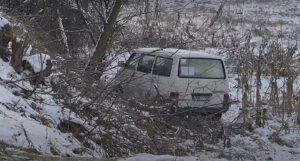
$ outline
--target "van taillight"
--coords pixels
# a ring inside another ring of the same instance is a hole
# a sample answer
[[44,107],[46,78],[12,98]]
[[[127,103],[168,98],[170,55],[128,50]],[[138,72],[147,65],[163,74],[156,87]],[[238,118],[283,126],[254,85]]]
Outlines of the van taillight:
[[179,93],[177,92],[170,92],[170,97],[171,101],[177,101],[179,97]]
[[225,93],[224,96],[223,102],[229,102],[230,98],[229,94],[227,93]]

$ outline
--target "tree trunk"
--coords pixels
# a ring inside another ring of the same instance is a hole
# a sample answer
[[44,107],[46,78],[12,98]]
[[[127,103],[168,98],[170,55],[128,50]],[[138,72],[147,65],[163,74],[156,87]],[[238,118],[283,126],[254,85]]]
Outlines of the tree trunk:
[[117,20],[118,15],[121,9],[122,3],[123,5],[124,0],[116,0],[111,13],[107,21],[104,25],[104,29],[97,43],[96,48],[91,58],[85,71],[85,79],[90,81],[93,77],[92,74],[93,76],[98,69],[97,68],[100,64],[100,73],[96,75],[99,79],[100,78],[102,74],[101,67],[103,66],[102,62],[105,56],[108,45],[115,28],[114,27]]
[[269,66],[271,72],[270,83],[271,87],[270,100],[270,104],[276,107],[278,107],[278,105],[276,99],[276,93],[278,96],[278,90],[277,81],[276,77],[277,73],[275,70],[274,65],[272,62]]
[[248,82],[247,73],[243,73],[246,71],[242,71],[241,76],[242,92],[243,93],[242,96],[242,108],[243,120],[244,126],[248,127],[249,123],[248,110],[247,108],[249,104],[248,94],[249,86]]
[[293,84],[294,80],[293,76],[288,76],[287,81],[287,85],[286,92],[287,90],[286,101],[286,108],[289,116],[291,116],[293,104]]
[[297,119],[296,122],[299,126],[300,124],[300,93],[298,93],[298,97],[297,95],[298,101],[295,106],[295,110],[297,115]]
[[260,93],[261,87],[261,55],[259,55],[256,65],[257,65],[256,76],[256,106],[257,110],[256,119],[256,125],[260,127],[264,126],[263,125],[264,120],[263,113],[261,97]]

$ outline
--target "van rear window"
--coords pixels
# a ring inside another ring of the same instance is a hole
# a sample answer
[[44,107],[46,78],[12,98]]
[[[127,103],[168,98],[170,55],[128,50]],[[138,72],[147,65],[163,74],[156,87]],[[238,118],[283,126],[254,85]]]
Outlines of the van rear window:
[[219,59],[196,58],[195,58],[182,58],[180,59],[179,68],[179,77],[191,78],[195,78],[214,79],[225,79],[225,71],[224,66],[221,60]]

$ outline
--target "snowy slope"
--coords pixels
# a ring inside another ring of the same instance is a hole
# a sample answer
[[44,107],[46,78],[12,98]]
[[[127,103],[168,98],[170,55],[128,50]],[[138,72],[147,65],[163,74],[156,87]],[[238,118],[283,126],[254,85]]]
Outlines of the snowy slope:
[[[94,150],[86,149],[71,133],[63,133],[58,130],[57,127],[62,120],[70,120],[79,123],[84,122],[73,113],[67,109],[63,109],[58,105],[55,102],[50,94],[35,94],[27,98],[22,97],[23,91],[29,91],[33,90],[28,81],[22,81],[22,77],[16,73],[12,67],[8,63],[4,62],[0,59],[0,135],[0,141],[1,141],[7,144],[26,149],[34,149],[44,154],[53,154],[54,151],[63,156],[88,156],[103,157],[103,151],[101,147],[95,146]],[[75,154],[74,152],[79,149],[85,149],[83,154]]]
[[[92,140],[86,139],[85,142],[89,143],[89,147],[85,147],[83,143],[76,139],[72,133],[63,133],[58,129],[61,122],[66,121],[73,122],[83,126],[84,120],[80,118],[73,112],[68,109],[64,109],[57,103],[53,97],[54,94],[51,88],[46,86],[38,87],[30,86],[29,79],[25,74],[18,75],[10,64],[0,59],[0,144],[5,144],[19,148],[33,150],[44,154],[81,157],[96,157],[101,158],[105,154],[102,148],[93,142]],[[32,47],[30,47],[23,59],[28,61],[33,68],[34,72],[38,73],[46,68],[46,61],[51,58],[45,54],[40,54],[32,55],[31,51]],[[4,18],[0,11],[0,29],[7,24],[11,24],[8,20]]]
[[[62,109],[55,101],[50,94],[37,94],[29,98],[25,98],[17,93],[22,93],[24,87],[28,91],[33,90],[28,81],[17,81],[23,78],[16,74],[9,64],[0,60],[0,141],[23,148],[33,148],[42,153],[47,154],[53,154],[53,149],[62,155],[81,156],[92,156],[101,157],[104,151],[99,147],[95,146],[94,150],[87,149],[83,155],[79,155],[75,153],[76,149],[84,149],[83,145],[71,134],[67,133],[61,133],[56,127],[61,121],[70,119],[81,124],[84,121],[67,109]],[[286,160],[290,160],[295,161],[300,160],[300,140],[298,127],[288,133],[282,131],[279,136],[285,144],[283,145],[278,142],[274,142],[269,139],[272,134],[280,129],[282,124],[277,118],[267,121],[268,127],[254,129],[253,133],[245,132],[241,134],[230,134],[231,143],[231,147],[224,149],[222,140],[216,145],[209,145],[211,152],[203,151],[189,157],[179,157],[167,155],[138,154],[126,159],[122,159],[119,161],[170,161],[177,160],[181,161],[198,160],[204,161],[213,160],[219,161],[228,160],[273,160],[277,161]],[[287,19],[288,15],[279,16],[282,11],[287,8],[284,6],[279,6],[279,1],[276,1],[277,7],[269,8],[267,3],[262,6],[267,10],[269,17],[265,19],[272,22],[270,29],[279,30],[277,23],[283,19],[287,20],[283,27],[287,27],[291,30],[300,23],[299,16],[293,19]],[[239,6],[227,6],[226,11],[234,14],[237,20],[247,17],[253,21],[257,21],[257,13],[263,10],[253,3],[244,3]],[[238,125],[241,103],[238,103],[231,106],[228,112],[223,116],[222,121],[225,126]],[[236,84],[234,77],[231,82],[231,97],[240,101],[241,96],[241,92],[233,88]],[[219,7],[219,1],[213,1],[209,3],[206,1],[200,1],[208,10],[209,6],[215,10]],[[35,57],[29,60],[38,65],[43,64],[44,58]],[[108,77],[112,77],[116,72],[116,62],[107,73]],[[291,1],[288,9],[299,8],[299,3],[294,3],[298,1]],[[267,79],[263,79],[263,93],[265,93],[268,87]],[[46,124],[42,121],[37,119],[41,116],[51,121]],[[237,25],[237,28],[242,31],[244,26]],[[193,20],[202,22],[201,17]],[[251,28],[251,24],[246,24],[247,28]],[[283,80],[279,80],[279,86],[281,86]],[[295,86],[299,89],[299,80]],[[40,71],[41,67],[35,70]],[[4,19],[2,24],[6,24]],[[299,9],[294,12],[299,12]],[[45,91],[50,93],[50,90]]]

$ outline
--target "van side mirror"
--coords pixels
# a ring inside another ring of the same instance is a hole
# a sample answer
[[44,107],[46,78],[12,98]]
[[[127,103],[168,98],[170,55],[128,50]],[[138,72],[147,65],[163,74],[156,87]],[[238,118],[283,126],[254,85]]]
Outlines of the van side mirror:
[[123,61],[119,61],[118,64],[119,67],[124,67],[125,66],[125,62]]

